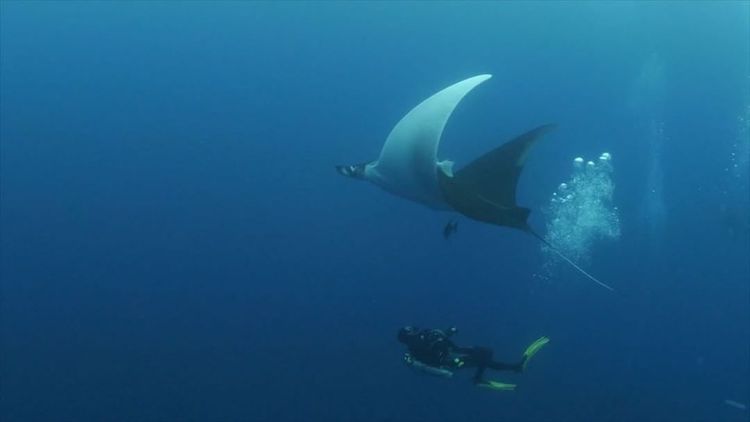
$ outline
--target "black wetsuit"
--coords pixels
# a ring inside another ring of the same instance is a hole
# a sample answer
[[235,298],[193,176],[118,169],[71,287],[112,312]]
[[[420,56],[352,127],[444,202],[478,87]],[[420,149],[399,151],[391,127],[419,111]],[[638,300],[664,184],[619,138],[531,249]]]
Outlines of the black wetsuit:
[[426,365],[443,369],[453,369],[475,367],[474,382],[482,382],[485,369],[512,371],[518,372],[522,371],[523,361],[513,364],[504,363],[493,360],[493,350],[485,347],[459,347],[449,339],[457,331],[453,328],[448,330],[430,329],[419,330],[400,340],[406,345],[412,358]]

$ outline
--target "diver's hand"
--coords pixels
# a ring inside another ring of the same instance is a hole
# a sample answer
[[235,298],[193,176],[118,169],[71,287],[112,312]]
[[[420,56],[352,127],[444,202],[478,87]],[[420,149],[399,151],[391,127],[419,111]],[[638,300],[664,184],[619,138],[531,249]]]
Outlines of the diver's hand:
[[414,360],[410,354],[408,352],[404,354],[404,360],[407,365],[413,365],[414,361]]

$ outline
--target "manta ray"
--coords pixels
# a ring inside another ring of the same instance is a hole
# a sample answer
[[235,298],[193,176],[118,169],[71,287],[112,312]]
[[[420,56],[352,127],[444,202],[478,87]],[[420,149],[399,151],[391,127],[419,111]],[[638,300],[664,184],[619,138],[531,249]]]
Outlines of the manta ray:
[[463,80],[445,88],[423,101],[406,114],[395,126],[387,137],[378,159],[354,165],[340,165],[335,168],[341,175],[371,182],[389,193],[421,204],[433,209],[455,211],[471,219],[490,224],[518,229],[532,235],[545,244],[559,256],[591,280],[608,289],[612,288],[589,274],[564,255],[530,227],[527,221],[531,210],[516,204],[516,189],[519,178],[530,149],[542,136],[554,128],[555,124],[545,124],[527,132],[486,153],[454,173],[451,160],[438,161],[437,152],[444,127],[459,102],[473,89],[490,78],[490,74],[482,74]]

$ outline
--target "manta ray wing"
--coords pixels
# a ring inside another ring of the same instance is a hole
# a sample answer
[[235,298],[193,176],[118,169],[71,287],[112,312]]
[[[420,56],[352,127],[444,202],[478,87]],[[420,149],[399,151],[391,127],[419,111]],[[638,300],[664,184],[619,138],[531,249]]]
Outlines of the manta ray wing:
[[516,205],[516,190],[520,175],[531,147],[544,135],[555,128],[555,124],[545,124],[521,135],[493,150],[486,153],[463,168],[456,174],[456,178],[461,180],[465,184],[470,184],[476,192],[491,201],[508,207]]
[[437,163],[437,152],[441,136],[446,123],[455,108],[464,96],[474,88],[492,76],[485,74],[472,77],[445,88],[422,102],[403,117],[392,130],[385,143],[378,160],[368,165],[365,171],[365,177],[382,188],[394,194],[423,204],[433,208],[448,208],[441,192],[438,180],[438,166],[450,175],[450,162]]
[[457,172],[454,177],[441,174],[439,176],[444,196],[452,208],[473,219],[493,224],[527,230],[526,220],[530,210],[516,205],[516,190],[519,178],[530,149],[540,137],[553,129],[556,125],[548,124],[533,129],[486,153]]
[[516,187],[527,156],[530,149],[540,137],[553,129],[556,125],[549,124],[538,127],[519,136],[499,147],[483,155],[460,170],[452,177],[442,173],[438,173],[441,188],[448,204],[463,215],[476,220],[496,225],[509,227],[521,230],[530,234],[549,247],[552,251],[586,277],[612,292],[612,287],[602,282],[587,272],[531,228],[527,221],[530,212],[529,208],[519,207],[516,203]]

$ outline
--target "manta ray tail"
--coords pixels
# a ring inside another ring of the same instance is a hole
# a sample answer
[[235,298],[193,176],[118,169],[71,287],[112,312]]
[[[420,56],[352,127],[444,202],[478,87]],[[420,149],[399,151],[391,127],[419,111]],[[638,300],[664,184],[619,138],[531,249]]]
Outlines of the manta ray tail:
[[596,283],[601,286],[611,291],[615,291],[612,287],[602,282],[587,272],[574,262],[566,256],[557,248],[550,243],[540,235],[533,230],[527,226],[526,231],[535,237],[552,250],[556,254],[570,265],[588,278]]

